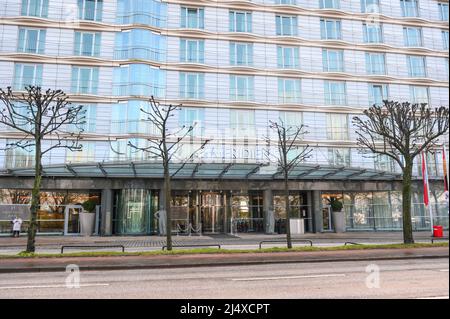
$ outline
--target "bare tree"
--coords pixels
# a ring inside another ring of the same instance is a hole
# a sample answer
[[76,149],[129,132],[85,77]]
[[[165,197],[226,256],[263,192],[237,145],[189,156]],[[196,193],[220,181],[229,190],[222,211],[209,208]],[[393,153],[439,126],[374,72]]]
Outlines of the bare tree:
[[[270,161],[274,158],[278,166],[277,174],[282,174],[284,179],[284,192],[285,200],[286,222],[287,246],[290,250],[292,247],[292,242],[290,224],[290,213],[289,190],[288,182],[289,178],[289,173],[302,162],[306,159],[310,157],[312,150],[308,145],[304,146],[300,146],[299,143],[308,132],[304,131],[305,126],[302,124],[297,126],[287,125],[285,123],[281,118],[278,122],[269,121],[270,125],[269,126],[277,135],[277,146],[278,150],[275,154],[271,153],[269,149],[267,155]],[[272,141],[269,135],[266,139],[266,142],[268,149]]]
[[[148,143],[147,146],[136,145],[131,142],[127,143],[131,148],[148,154],[150,158],[156,159],[162,161],[164,180],[164,202],[163,206],[166,213],[166,231],[167,250],[172,250],[172,229],[171,206],[171,184],[172,178],[184,168],[188,162],[192,162],[196,155],[209,143],[209,139],[201,141],[199,146],[184,157],[180,157],[180,152],[185,145],[184,141],[190,136],[196,125],[183,126],[171,131],[169,127],[169,122],[171,118],[175,116],[175,113],[181,110],[181,105],[162,105],[152,97],[149,101],[150,105],[150,110],[141,109],[146,118],[144,121],[148,122],[155,128],[156,136],[150,136],[145,138]],[[176,161],[179,166],[177,170],[171,173],[171,167]]]
[[[24,93],[14,93],[9,86],[6,90],[0,89],[0,123],[16,131],[20,137],[17,141],[7,143],[6,149],[19,148],[29,152],[34,151],[34,166],[35,176],[32,193],[30,212],[30,225],[28,231],[27,252],[33,253],[35,249],[35,237],[37,230],[37,214],[40,201],[40,193],[42,177],[42,159],[45,154],[57,148],[63,148],[73,151],[82,151],[81,139],[82,127],[85,121],[83,106],[72,106],[68,100],[68,96],[61,90],[54,90],[50,89],[43,91],[39,86],[27,86]],[[43,145],[43,140],[49,140],[48,146]]]
[[356,127],[357,141],[362,153],[380,154],[392,158],[400,167],[403,173],[402,199],[404,244],[414,243],[411,216],[411,198],[412,176],[414,159],[422,152],[426,152],[436,146],[440,136],[444,135],[449,129],[449,109],[445,107],[431,108],[425,103],[419,104],[415,103],[390,101],[385,100],[381,106],[375,105],[364,111],[364,117],[354,117],[353,122]]

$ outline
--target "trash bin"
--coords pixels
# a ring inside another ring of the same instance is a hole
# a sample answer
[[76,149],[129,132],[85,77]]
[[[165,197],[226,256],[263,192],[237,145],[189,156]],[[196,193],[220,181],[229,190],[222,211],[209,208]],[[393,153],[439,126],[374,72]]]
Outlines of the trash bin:
[[443,236],[443,226],[437,225],[433,227],[433,237],[440,238],[444,237]]

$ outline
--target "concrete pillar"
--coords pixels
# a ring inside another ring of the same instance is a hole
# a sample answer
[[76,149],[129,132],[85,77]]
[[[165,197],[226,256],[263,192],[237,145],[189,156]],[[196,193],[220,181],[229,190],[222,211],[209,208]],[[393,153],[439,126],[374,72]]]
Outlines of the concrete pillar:
[[313,213],[314,227],[314,231],[315,233],[322,232],[323,230],[323,220],[322,203],[321,192],[319,191],[312,191],[312,205]]
[[313,215],[312,197],[312,193],[313,192],[309,191],[307,193],[307,224],[306,228],[308,232],[313,232],[313,227],[314,223],[313,219],[314,213]]
[[164,204],[165,206],[165,192],[163,188],[161,190],[160,188],[159,195],[159,208],[160,210],[164,210],[165,209]]
[[112,230],[113,208],[113,202],[114,198],[113,195],[113,191],[110,189],[104,189],[103,191],[102,189],[101,200],[101,225],[100,227],[102,236],[111,236],[112,234]]
[[264,190],[263,199],[264,220],[265,222],[265,233],[268,234],[273,234],[275,231],[275,217],[273,203],[273,194],[272,190]]

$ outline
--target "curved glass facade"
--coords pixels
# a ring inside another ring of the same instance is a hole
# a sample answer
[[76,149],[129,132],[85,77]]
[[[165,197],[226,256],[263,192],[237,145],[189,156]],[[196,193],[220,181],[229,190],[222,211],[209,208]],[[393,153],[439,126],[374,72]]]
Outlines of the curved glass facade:
[[129,95],[138,96],[148,96],[163,97],[165,93],[166,79],[166,71],[144,64],[130,64],[114,69],[114,75],[113,94],[117,96],[125,96]]
[[167,4],[159,1],[153,0],[117,0],[117,23],[122,24],[143,24],[152,26],[157,27],[165,27],[167,23]]
[[166,55],[167,51],[166,49],[167,41],[166,37],[148,30],[140,29],[134,29],[125,31],[116,34],[116,43],[115,47],[114,58],[119,60],[134,59],[150,60],[154,61],[163,62],[166,60]]

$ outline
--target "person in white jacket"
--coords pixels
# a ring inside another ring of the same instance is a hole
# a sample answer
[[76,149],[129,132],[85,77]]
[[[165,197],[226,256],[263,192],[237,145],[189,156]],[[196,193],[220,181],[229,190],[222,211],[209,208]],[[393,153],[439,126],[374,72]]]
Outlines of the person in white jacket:
[[23,222],[23,220],[19,217],[16,216],[12,222],[13,224],[13,237],[19,237],[20,235],[21,230],[21,226]]

